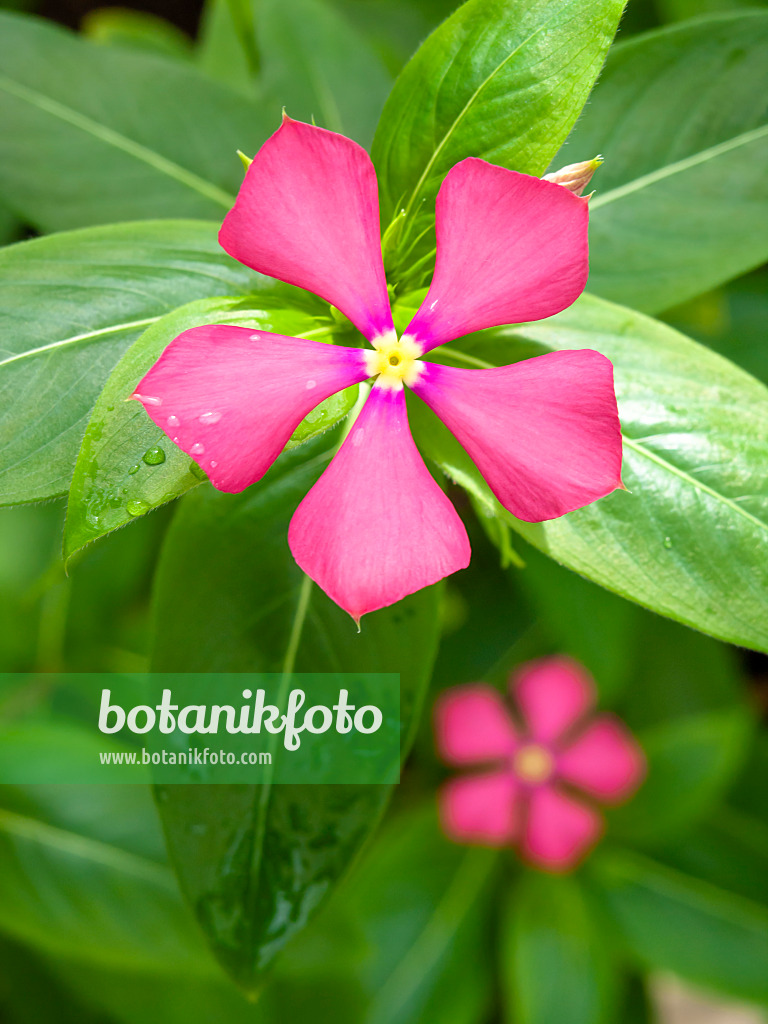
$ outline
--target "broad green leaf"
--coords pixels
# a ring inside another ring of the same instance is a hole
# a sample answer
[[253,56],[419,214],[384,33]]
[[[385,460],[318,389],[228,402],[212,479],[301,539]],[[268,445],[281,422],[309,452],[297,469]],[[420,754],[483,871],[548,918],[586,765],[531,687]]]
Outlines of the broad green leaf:
[[378,55],[365,38],[326,0],[255,0],[257,37],[261,59],[261,83],[264,95],[270,101],[264,105],[277,121],[283,106],[291,117],[310,122],[351,137],[366,147],[370,146],[379,116],[390,89],[391,80]]
[[693,719],[704,714],[732,714],[745,708],[745,684],[741,659],[733,648],[682,626],[678,623],[639,611],[636,617],[634,635],[626,647],[633,666],[630,681],[622,696],[620,712],[635,731],[643,731],[663,725],[671,720]]
[[700,824],[695,830],[664,847],[659,856],[667,863],[690,874],[768,906],[768,822],[755,816],[737,811],[730,807],[720,805],[710,818]]
[[255,151],[275,126],[254,101],[239,92],[216,83],[192,67],[175,60],[99,46],[42,20],[0,12],[0,192],[13,210],[40,230],[52,231],[118,220],[177,217],[221,218],[233,201],[243,175],[236,150]]
[[593,348],[612,359],[624,437],[623,480],[627,488],[562,518],[539,524],[520,523],[501,510],[471,461],[436,419],[415,407],[414,428],[423,450],[460,483],[466,483],[530,542],[557,561],[604,586],[651,609],[727,641],[762,650],[768,649],[768,560],[760,557],[768,540],[768,389],[732,364],[666,326],[623,308],[586,296],[567,311],[541,323],[486,331],[436,351],[437,358],[472,366],[502,365],[546,351]]
[[123,352],[148,326],[179,305],[204,296],[240,293],[258,287],[258,277],[231,260],[217,245],[215,224],[162,221],[99,227],[19,243],[0,252],[0,505],[44,499],[67,492],[86,423],[98,394]]
[[768,117],[764,100],[768,84],[768,13],[754,12],[698,21],[654,32],[618,45],[610,55],[603,75],[559,161],[565,163],[602,153],[606,161],[592,182],[598,191],[590,203],[590,289],[600,295],[648,312],[659,312],[754,268],[768,258]]
[[428,228],[434,215],[434,199],[444,175],[458,161],[471,156],[532,174],[542,174],[574,123],[597,76],[624,7],[622,0],[469,0],[430,35],[400,75],[382,113],[373,146],[373,156],[379,176],[384,227],[397,216],[401,247],[414,240],[420,230]]
[[253,42],[253,32],[249,28],[247,36],[250,45],[246,47],[246,36],[238,30],[233,17],[234,12],[242,7],[250,7],[249,0],[240,0],[236,3],[231,0],[207,0],[202,12],[196,47],[196,60],[202,71],[227,85],[246,91],[252,91],[254,87],[254,76],[259,63]]
[[446,840],[439,831],[432,800],[427,807],[394,820],[369,849],[364,859],[335,895],[329,911],[340,910],[360,932],[361,945],[370,952],[358,969],[370,1000],[365,1024],[421,1024],[426,1021],[438,1021],[442,1024],[477,1024],[487,1018],[492,986],[491,905],[497,857],[494,851],[461,847]]
[[660,15],[665,22],[692,18],[707,14],[713,14],[733,10],[742,10],[746,8],[758,8],[766,6],[765,0],[654,0],[654,4]]
[[702,986],[755,1002],[768,1003],[768,908],[636,853],[603,849],[592,858],[590,865],[606,907],[619,925],[629,949],[647,968],[668,970]]
[[[398,604],[364,618],[360,636],[349,618],[303,576],[289,553],[286,536],[290,515],[316,478],[328,454],[300,462],[298,453],[287,453],[259,484],[236,496],[219,494],[204,486],[186,496],[168,535],[157,575],[153,669],[160,671],[355,671],[400,672],[401,680],[402,751],[407,751],[435,653],[439,588],[430,588]],[[389,793],[386,786],[268,786],[167,787],[159,791],[159,804],[172,856],[184,889],[219,959],[238,982],[247,988],[290,937],[300,929],[346,867],[381,814]],[[189,835],[205,836],[204,841],[189,843]]]
[[[317,319],[324,306],[311,296],[276,286],[273,291],[242,298],[200,300],[179,308],[148,328],[121,359],[108,381],[95,406],[78,457],[71,486],[64,539],[64,553],[66,558],[88,543],[179,496],[205,479],[203,471],[157,427],[138,403],[126,401],[165,348],[180,332],[205,323],[230,323],[292,336],[311,336],[330,340],[334,329],[329,317],[324,323]],[[327,399],[298,426],[287,447],[293,447],[331,427],[353,407],[357,394],[356,386]]]
[[621,837],[643,843],[658,845],[670,836],[678,835],[713,807],[733,780],[743,761],[748,746],[750,718],[740,707],[725,711],[670,719],[638,734],[648,760],[648,777],[631,801],[611,814],[611,831]]
[[505,998],[506,1020],[515,1024],[611,1024],[616,1019],[617,979],[609,933],[603,927],[586,891],[576,878],[524,872],[509,894],[502,916],[499,971]]
[[167,868],[115,847],[42,822],[30,817],[0,809],[0,930],[46,953],[76,957],[81,961],[160,974],[215,974],[215,969],[178,894],[173,875]]
[[727,287],[706,294],[666,312],[664,319],[673,326],[730,359],[768,385],[768,347],[765,343],[765,324],[768,319],[768,269],[761,269],[729,283]]
[[157,53],[181,59],[189,59],[192,55],[192,41],[184,32],[171,22],[148,12],[114,7],[102,7],[88,12],[81,22],[80,31],[87,38],[101,44]]

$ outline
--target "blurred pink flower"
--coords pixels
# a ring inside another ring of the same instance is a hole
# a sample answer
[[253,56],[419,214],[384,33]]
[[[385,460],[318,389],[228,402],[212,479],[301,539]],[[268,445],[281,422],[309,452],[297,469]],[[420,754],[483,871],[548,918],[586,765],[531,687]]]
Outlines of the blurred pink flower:
[[645,757],[635,740],[620,720],[611,714],[588,715],[596,702],[593,680],[579,664],[565,657],[552,657],[526,664],[510,678],[510,694],[516,703],[522,726],[518,725],[504,699],[494,688],[482,683],[453,688],[441,696],[436,708],[437,747],[444,760],[454,766],[487,765],[489,770],[451,779],[439,795],[444,831],[455,841],[492,846],[518,845],[527,861],[551,871],[567,871],[575,866],[603,834],[603,818],[590,801],[612,804],[624,801],[634,793],[645,776]]
[[560,185],[470,158],[455,165],[442,183],[436,203],[436,265],[430,289],[402,338],[395,333],[382,258],[376,173],[367,152],[344,136],[286,118],[253,159],[237,198],[220,231],[219,242],[230,255],[259,272],[316,293],[338,308],[370,343],[371,349],[345,347],[229,325],[196,326],[173,340],[133,393],[156,424],[207,473],[215,488],[238,493],[264,476],[302,419],[330,395],[373,377],[373,386],[362,411],[330,465],[299,506],[290,524],[289,545],[298,565],[356,620],[467,566],[471,553],[462,521],[420,457],[409,431],[404,390],[406,384],[441,418],[465,448],[502,504],[518,518],[534,522],[556,518],[620,488],[621,440],[611,362],[594,350],[556,351],[509,366],[487,369],[458,368],[421,360],[426,353],[448,341],[488,327],[547,318],[571,305],[584,289],[588,273],[588,203]]

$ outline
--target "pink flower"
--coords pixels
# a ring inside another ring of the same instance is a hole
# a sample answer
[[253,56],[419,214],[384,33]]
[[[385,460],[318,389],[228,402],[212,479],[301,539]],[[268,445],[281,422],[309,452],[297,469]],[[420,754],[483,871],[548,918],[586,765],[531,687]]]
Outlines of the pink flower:
[[611,714],[585,717],[595,703],[594,682],[580,665],[564,657],[551,657],[527,664],[510,679],[510,692],[516,702],[523,725],[519,727],[498,691],[482,683],[451,689],[440,698],[436,710],[437,745],[442,757],[453,766],[487,765],[490,769],[450,780],[441,792],[441,814],[445,831],[455,841],[493,846],[518,844],[524,856],[535,865],[557,872],[573,868],[603,834],[603,817],[589,802],[619,803],[633,794],[644,778],[645,755],[621,721]]
[[203,468],[217,489],[236,493],[262,478],[302,419],[323,400],[346,387],[376,378],[364,407],[331,464],[299,506],[289,528],[289,546],[299,566],[357,620],[468,565],[471,553],[463,522],[420,458],[409,431],[403,386],[407,385],[447,424],[471,456],[502,504],[521,520],[538,521],[558,517],[620,487],[621,447],[611,363],[595,351],[559,351],[498,369],[459,369],[420,359],[442,343],[490,326],[547,318],[575,302],[587,280],[587,202],[561,186],[470,158],[456,165],[443,180],[436,207],[437,255],[433,282],[423,303],[401,339],[394,330],[381,253],[377,180],[368,153],[344,136],[287,119],[256,155],[218,237],[225,250],[250,268],[319,294],[346,315],[372,345],[368,351],[223,325],[192,328],[173,340],[134,393],[156,424]]

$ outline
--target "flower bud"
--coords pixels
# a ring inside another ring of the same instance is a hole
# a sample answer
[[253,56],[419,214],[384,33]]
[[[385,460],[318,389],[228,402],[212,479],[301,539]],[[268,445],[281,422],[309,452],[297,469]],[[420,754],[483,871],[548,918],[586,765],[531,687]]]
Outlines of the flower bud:
[[550,181],[561,185],[581,197],[584,190],[589,183],[594,173],[604,160],[599,155],[591,160],[568,165],[556,172],[545,175],[543,180]]

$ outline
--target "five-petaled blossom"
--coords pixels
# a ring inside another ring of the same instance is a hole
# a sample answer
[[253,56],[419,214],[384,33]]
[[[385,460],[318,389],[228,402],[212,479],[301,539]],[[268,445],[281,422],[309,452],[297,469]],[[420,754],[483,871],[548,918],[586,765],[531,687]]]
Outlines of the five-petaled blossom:
[[510,678],[510,692],[519,713],[519,724],[499,692],[486,684],[471,684],[451,689],[443,694],[436,707],[437,748],[445,761],[455,766],[478,766],[478,772],[449,780],[439,796],[444,831],[455,841],[492,846],[518,845],[527,861],[551,871],[565,871],[575,866],[603,834],[603,818],[591,802],[618,803],[630,798],[645,776],[645,756],[623,723],[612,714],[589,715],[595,700],[593,681],[580,665],[565,657],[551,657],[527,664]]
[[429,292],[403,336],[396,337],[381,252],[377,182],[371,159],[361,147],[341,135],[287,118],[254,157],[218,239],[231,256],[257,271],[318,294],[341,311],[369,341],[371,349],[354,348],[223,325],[197,327],[178,335],[143,379],[134,394],[157,425],[201,466],[217,489],[236,493],[263,477],[303,418],[324,399],[352,385],[374,378],[366,403],[328,468],[300,504],[289,527],[289,546],[299,566],[354,618],[390,604],[468,565],[470,552],[466,530],[452,505],[427,469],[411,438],[403,385],[408,385],[447,425],[467,451],[502,504],[521,520],[538,521],[559,517],[620,487],[620,436],[611,362],[594,350],[558,351],[496,369],[464,369],[422,360],[424,355],[443,343],[486,327],[544,319],[571,305],[582,292],[588,275],[587,201],[562,186],[469,157],[452,168],[441,185],[436,206],[437,262]]

